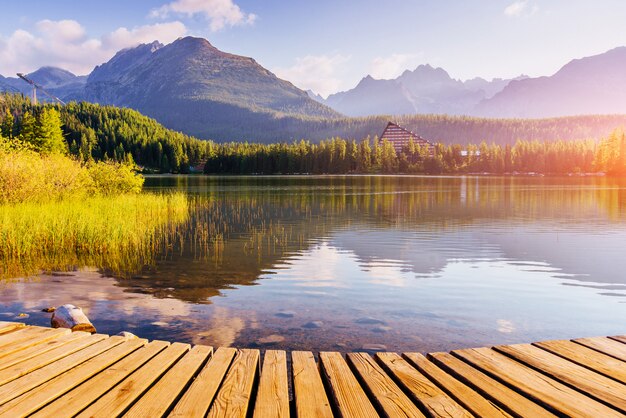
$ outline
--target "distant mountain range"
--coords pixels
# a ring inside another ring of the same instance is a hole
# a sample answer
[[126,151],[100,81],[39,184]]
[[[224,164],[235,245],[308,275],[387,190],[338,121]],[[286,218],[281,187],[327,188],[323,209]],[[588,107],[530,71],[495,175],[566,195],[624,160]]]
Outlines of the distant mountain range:
[[[446,114],[453,115],[470,114],[474,107],[483,100],[490,98],[505,87],[512,80],[494,79],[490,81],[480,78],[476,78],[465,82],[451,78],[443,68],[434,68],[429,65],[421,65],[412,71],[406,71],[396,79],[388,80],[377,80],[368,75],[360,81],[356,87],[348,91],[332,94],[325,100],[315,96],[311,97],[349,116],[365,116],[381,114]],[[526,78],[521,76],[516,79]]]
[[383,114],[440,114],[491,117],[541,118],[589,114],[626,114],[626,47],[619,47],[602,54],[571,61],[552,76],[532,78],[522,75],[513,79],[494,79],[490,81],[480,78],[463,81],[451,78],[445,70],[427,65],[420,65],[413,71],[406,71],[394,80],[377,80],[368,75],[360,81],[356,87],[350,90],[330,95],[326,100],[311,92],[310,97],[348,116],[365,116]]
[[496,117],[515,117],[528,118],[551,117],[588,114],[626,114],[626,47],[618,47],[602,54],[579,59],[572,60],[552,76],[513,81],[493,97],[478,104],[472,113],[479,116]]
[[[325,99],[311,91],[303,91],[287,81],[280,79],[251,58],[231,54],[218,50],[205,39],[186,37],[164,46],[157,41],[120,51],[109,61],[97,67],[87,76],[77,76],[61,68],[43,67],[28,76],[64,101],[81,100],[132,108],[156,119],[167,127],[199,137],[219,140],[289,140],[309,137],[310,132],[301,130],[310,121],[323,125],[331,135],[336,120],[346,116],[436,114],[516,118],[535,118],[587,114],[626,114],[626,47],[617,48],[602,54],[572,61],[552,76],[531,78],[522,75],[516,78],[487,80],[480,78],[463,81],[452,78],[444,69],[422,64],[392,80],[377,80],[367,75],[351,90],[334,94]],[[31,87],[18,77],[0,77],[0,90],[19,91],[30,95]]]

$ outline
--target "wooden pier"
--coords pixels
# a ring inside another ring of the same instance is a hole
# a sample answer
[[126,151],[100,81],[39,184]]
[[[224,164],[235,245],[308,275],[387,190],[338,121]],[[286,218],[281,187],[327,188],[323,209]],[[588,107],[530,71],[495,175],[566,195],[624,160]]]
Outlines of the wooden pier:
[[121,337],[32,326],[10,322],[0,322],[0,417],[34,416],[39,417],[157,417],[164,416],[187,417],[391,417],[622,417],[626,415],[626,337],[603,337],[457,350],[447,353],[378,353],[374,354],[322,352],[317,359],[312,353],[269,350],[262,356],[259,350],[210,347]]

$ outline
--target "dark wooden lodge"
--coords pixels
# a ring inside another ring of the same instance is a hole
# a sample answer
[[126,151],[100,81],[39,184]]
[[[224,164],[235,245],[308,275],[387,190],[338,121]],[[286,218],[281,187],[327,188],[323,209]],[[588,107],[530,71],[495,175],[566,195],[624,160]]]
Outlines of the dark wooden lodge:
[[432,143],[418,135],[392,122],[389,122],[380,137],[380,141],[386,140],[392,144],[397,154],[403,153],[403,147],[407,147],[411,138],[417,146],[427,146],[430,155],[433,155],[435,146]]

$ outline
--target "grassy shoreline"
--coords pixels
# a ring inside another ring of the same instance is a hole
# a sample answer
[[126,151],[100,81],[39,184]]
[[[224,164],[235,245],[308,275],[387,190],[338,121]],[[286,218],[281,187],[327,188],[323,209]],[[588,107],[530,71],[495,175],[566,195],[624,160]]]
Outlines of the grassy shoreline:
[[111,162],[80,162],[61,153],[35,152],[28,144],[17,141],[3,141],[0,145],[0,279],[22,277],[53,270],[67,271],[86,266],[107,270],[115,274],[134,271],[152,262],[157,248],[166,244],[176,231],[176,227],[189,217],[187,196],[181,193],[159,194],[142,192],[144,178],[136,173],[134,165]]
[[156,249],[163,245],[174,235],[177,226],[188,218],[188,199],[183,193],[161,194],[142,193],[131,195],[127,194],[113,197],[98,196],[78,199],[68,199],[45,203],[21,203],[0,205],[0,277],[5,279],[36,274],[42,271],[65,271],[84,266],[90,266],[118,273],[134,271],[151,262]]

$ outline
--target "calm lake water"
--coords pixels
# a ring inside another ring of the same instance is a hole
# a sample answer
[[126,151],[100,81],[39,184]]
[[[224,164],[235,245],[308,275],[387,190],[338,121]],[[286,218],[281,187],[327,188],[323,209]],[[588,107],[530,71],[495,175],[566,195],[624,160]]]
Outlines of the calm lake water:
[[560,338],[626,334],[626,181],[601,178],[386,177],[375,176],[335,177],[151,177],[146,180],[147,191],[179,190],[188,193],[192,202],[190,219],[154,258],[154,263],[140,270],[113,274],[85,265],[75,271],[0,284],[0,320],[12,320],[18,313],[27,313],[29,323],[49,325],[49,315],[39,311],[44,307],[72,303],[83,307],[100,332],[113,334],[125,329],[149,339],[167,339],[221,346],[350,351],[356,350],[429,351]]

